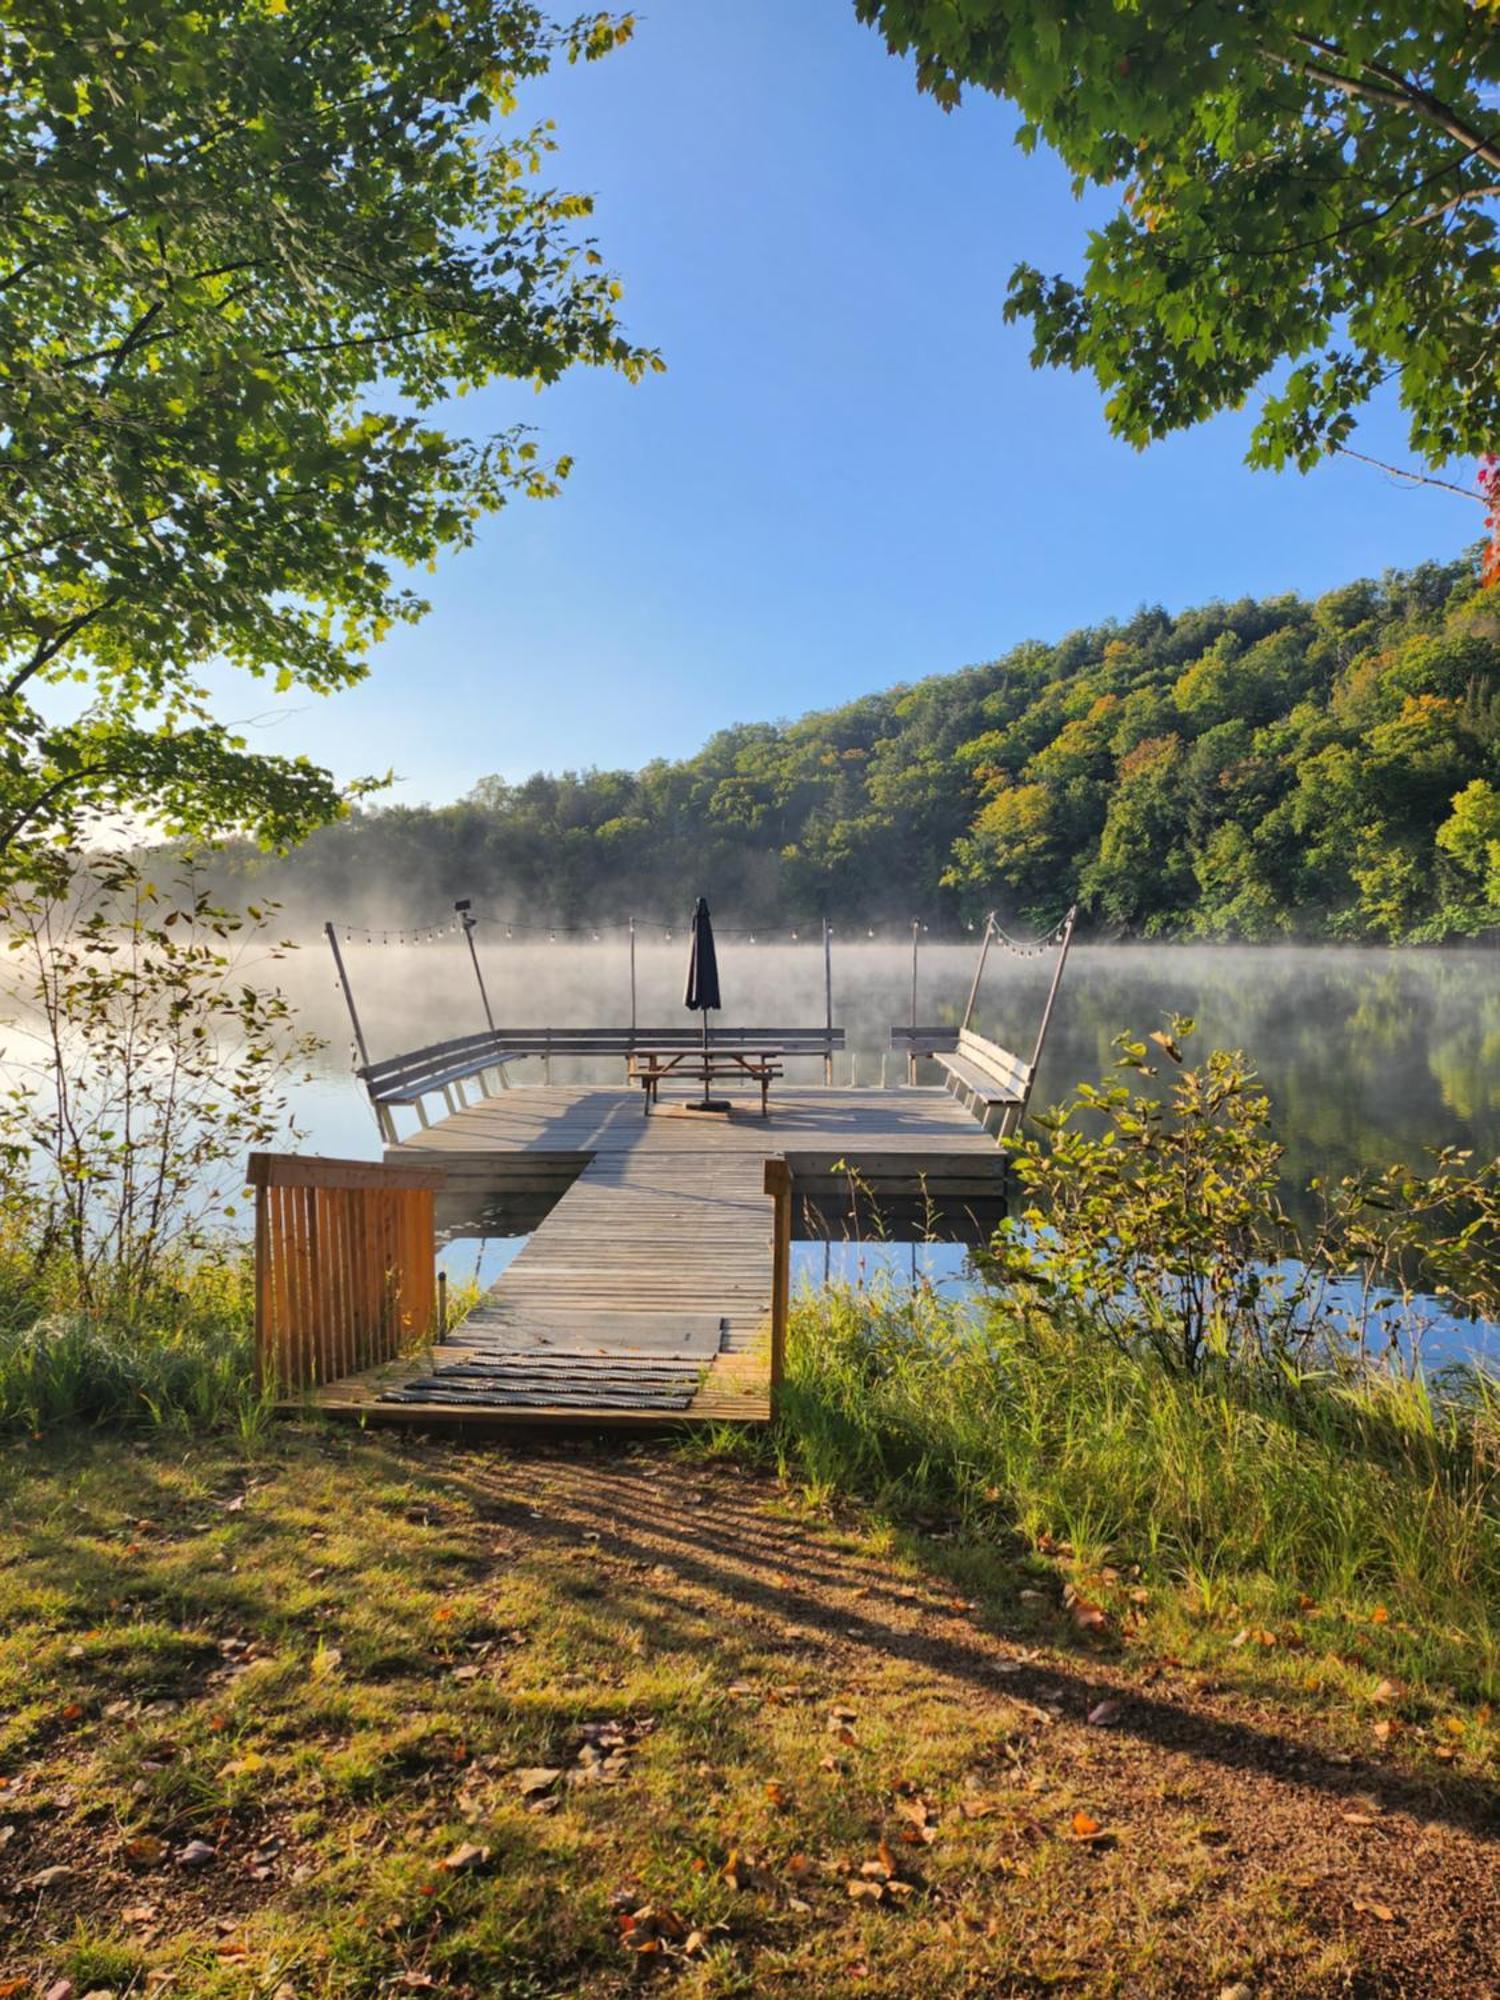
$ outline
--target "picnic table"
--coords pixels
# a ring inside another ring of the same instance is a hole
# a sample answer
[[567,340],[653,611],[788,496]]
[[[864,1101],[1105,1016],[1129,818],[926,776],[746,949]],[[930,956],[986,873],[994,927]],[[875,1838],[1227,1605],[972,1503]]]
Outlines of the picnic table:
[[643,1084],[645,1113],[649,1117],[663,1078],[680,1078],[702,1084],[705,1094],[714,1081],[748,1079],[760,1086],[762,1117],[769,1117],[768,1097],[771,1081],[784,1075],[782,1060],[786,1051],[778,1046],[746,1047],[715,1046],[711,1044],[706,1048],[638,1048],[629,1057],[629,1077]]

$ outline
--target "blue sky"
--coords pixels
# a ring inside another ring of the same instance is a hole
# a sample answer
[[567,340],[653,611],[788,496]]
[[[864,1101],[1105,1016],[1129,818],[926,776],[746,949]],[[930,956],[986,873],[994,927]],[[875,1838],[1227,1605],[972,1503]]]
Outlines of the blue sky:
[[[453,406],[453,421],[480,432],[520,419],[537,424],[543,449],[577,461],[561,499],[513,505],[486,526],[479,545],[419,579],[433,613],[379,648],[366,686],[328,701],[244,702],[257,746],[309,753],[344,776],[395,766],[399,799],[445,801],[486,773],[638,762],[692,751],[715,727],[799,713],[1160,601],[1173,609],[1216,596],[1321,590],[1385,567],[1450,556],[1479,534],[1479,509],[1345,463],[1279,478],[1242,467],[1247,413],[1137,453],[1107,437],[1091,380],[1030,369],[1027,330],[1001,322],[1006,275],[1019,257],[1056,271],[1077,266],[1089,217],[1056,162],[1013,147],[1014,113],[988,98],[943,115],[842,0],[647,0],[634,43],[606,61],[562,74],[523,100],[522,114],[555,116],[562,148],[549,179],[597,195],[596,235],[623,283],[630,333],[661,348],[670,372],[634,387],[601,372],[577,373],[541,397],[507,384]],[[1400,420],[1383,411],[1358,441],[1378,456],[1407,460]]]

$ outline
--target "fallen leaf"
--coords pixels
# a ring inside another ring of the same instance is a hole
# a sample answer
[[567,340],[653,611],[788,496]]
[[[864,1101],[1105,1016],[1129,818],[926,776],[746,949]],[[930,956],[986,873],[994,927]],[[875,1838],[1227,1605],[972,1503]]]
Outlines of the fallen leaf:
[[251,1774],[266,1767],[268,1760],[261,1754],[252,1750],[248,1751],[226,1763],[219,1771],[220,1777],[229,1778]]
[[476,1873],[487,1865],[491,1856],[491,1848],[466,1842],[456,1847],[439,1865],[445,1871],[451,1873]]
[[1391,1907],[1383,1903],[1354,1899],[1352,1903],[1353,1910],[1358,1913],[1370,1914],[1383,1923],[1395,1922],[1395,1913]]
[[1097,1727],[1109,1727],[1119,1719],[1122,1713],[1122,1703],[1114,1699],[1105,1699],[1090,1710],[1087,1716],[1087,1725]]
[[548,1767],[531,1767],[519,1771],[515,1774],[518,1787],[523,1799],[539,1798],[551,1791],[563,1775],[560,1769]]
[[885,1882],[860,1879],[849,1879],[846,1884],[846,1891],[851,1900],[880,1904],[885,1898],[886,1888]]
[[166,1852],[166,1842],[155,1835],[143,1834],[132,1837],[126,1842],[123,1850],[126,1858],[135,1865],[146,1866],[154,1865],[162,1859]]
[[194,1839],[179,1850],[176,1858],[180,1866],[196,1870],[209,1866],[216,1859],[216,1848],[199,1839]]
[[1402,1691],[1397,1683],[1389,1679],[1382,1679],[1372,1693],[1371,1700],[1377,1703],[1389,1703],[1399,1699]]
[[1382,1625],[1389,1622],[1389,1610],[1382,1604],[1378,1604],[1371,1613],[1371,1622]]
[[1084,1810],[1080,1809],[1074,1812],[1071,1823],[1072,1836],[1077,1840],[1086,1843],[1099,1842],[1110,1838],[1098,1820]]
[[57,1864],[41,1870],[24,1880],[22,1887],[43,1890],[62,1885],[73,1877],[75,1870],[68,1864]]

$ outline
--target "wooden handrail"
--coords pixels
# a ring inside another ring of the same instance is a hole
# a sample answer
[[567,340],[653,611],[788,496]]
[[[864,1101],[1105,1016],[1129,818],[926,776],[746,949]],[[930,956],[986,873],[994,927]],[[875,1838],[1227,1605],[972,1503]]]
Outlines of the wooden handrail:
[[247,1178],[255,1190],[255,1362],[258,1383],[269,1394],[294,1393],[389,1361],[437,1332],[434,1195],[445,1179],[443,1169],[258,1153],[250,1156]]
[[770,1369],[771,1412],[774,1419],[783,1376],[790,1305],[790,1258],[792,1234],[793,1177],[785,1157],[773,1156],[764,1161],[764,1189],[773,1199],[772,1306]]

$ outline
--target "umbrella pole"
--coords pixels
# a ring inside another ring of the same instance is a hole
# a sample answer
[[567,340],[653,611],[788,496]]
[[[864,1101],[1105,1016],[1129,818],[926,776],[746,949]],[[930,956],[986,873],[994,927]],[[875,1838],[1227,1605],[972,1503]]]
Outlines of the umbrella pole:
[[709,1030],[708,1011],[705,1007],[702,1011],[703,1086],[703,1108],[708,1108],[710,1103],[709,1054]]

